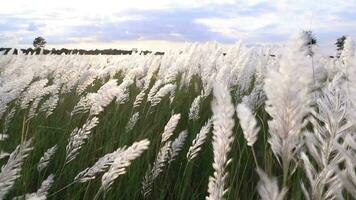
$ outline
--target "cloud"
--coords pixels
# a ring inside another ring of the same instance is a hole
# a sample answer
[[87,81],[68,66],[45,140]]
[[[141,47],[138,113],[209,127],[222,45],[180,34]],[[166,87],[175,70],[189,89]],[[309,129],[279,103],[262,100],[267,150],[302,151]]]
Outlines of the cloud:
[[198,0],[194,1],[188,0],[129,0],[104,0],[98,1],[76,0],[66,0],[50,2],[43,0],[28,1],[24,0],[12,0],[3,2],[0,8],[0,43],[4,45],[17,46],[31,45],[33,38],[39,35],[44,36],[50,44],[58,45],[63,44],[98,44],[128,41],[141,41],[196,42],[215,40],[219,42],[232,44],[241,39],[249,43],[277,43],[286,41],[293,33],[306,29],[312,29],[322,43],[332,44],[337,37],[343,34],[355,36],[356,32],[356,15],[353,11],[356,7],[354,0],[335,1],[331,0],[280,0],[276,1],[258,0]]

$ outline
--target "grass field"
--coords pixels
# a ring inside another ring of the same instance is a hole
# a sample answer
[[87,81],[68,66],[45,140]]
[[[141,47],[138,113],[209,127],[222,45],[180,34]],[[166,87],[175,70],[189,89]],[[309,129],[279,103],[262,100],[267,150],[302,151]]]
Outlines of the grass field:
[[0,175],[0,199],[24,198],[31,199],[174,199],[180,200],[195,199],[264,199],[268,200],[287,199],[356,199],[356,154],[355,116],[356,90],[356,69],[352,41],[348,39],[341,56],[332,59],[315,50],[314,56],[307,56],[304,38],[295,38],[280,56],[270,57],[268,49],[247,48],[240,44],[224,52],[217,44],[189,45],[181,52],[168,52],[164,55],[84,56],[78,55],[0,55],[0,143],[2,169]]

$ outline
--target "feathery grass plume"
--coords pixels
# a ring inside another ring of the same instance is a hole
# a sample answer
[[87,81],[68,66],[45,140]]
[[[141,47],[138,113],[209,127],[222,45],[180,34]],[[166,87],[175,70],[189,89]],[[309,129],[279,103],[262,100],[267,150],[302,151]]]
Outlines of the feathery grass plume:
[[152,169],[147,171],[145,175],[144,179],[142,183],[142,189],[141,191],[145,199],[147,199],[150,195],[152,191],[152,188],[154,180],[158,177],[161,172],[163,172],[163,168],[164,168],[169,157],[169,151],[171,147],[171,141],[167,141],[160,149],[159,153],[158,153],[153,165]]
[[[10,126],[12,120],[16,112],[16,108],[14,108],[16,107],[12,108],[6,116],[4,122],[2,134],[7,134],[7,132]],[[0,138],[2,138],[1,136]]]
[[111,80],[110,80],[101,87],[100,88],[96,93],[88,94],[88,98],[90,99],[90,115],[93,116],[97,115],[102,112],[107,105],[115,98],[120,91],[118,86],[117,84],[117,80],[113,79]]
[[126,173],[126,168],[131,165],[131,161],[132,161],[140,156],[147,149],[148,149],[150,142],[146,139],[134,143],[129,147],[116,156],[108,171],[102,175],[102,183],[101,188],[106,192],[108,191],[113,183],[117,177]]
[[195,120],[199,119],[200,115],[199,117],[200,107],[201,101],[203,100],[203,96],[201,95],[200,95],[196,97],[193,101],[189,110],[189,119],[194,120]]
[[327,87],[322,89],[317,100],[318,112],[312,112],[315,118],[309,118],[311,123],[313,126],[313,133],[305,133],[305,143],[308,149],[310,155],[317,163],[320,169],[327,167],[329,163],[339,156],[334,153],[337,153],[333,141],[344,134],[348,132],[352,125],[352,123],[347,120],[347,110],[348,104],[347,100],[346,93],[341,89],[342,85],[339,85],[338,80],[341,77],[335,77],[331,83],[329,83]]
[[161,144],[165,143],[173,134],[174,131],[181,117],[181,114],[175,114],[171,116],[171,117],[167,123],[164,128],[164,132],[162,134]]
[[95,128],[99,122],[98,118],[96,117],[91,118],[93,119],[88,119],[86,123],[80,129],[76,128],[71,132],[68,144],[66,147],[66,155],[65,164],[67,164],[76,158],[76,157],[79,153],[79,151],[84,143],[88,139],[93,128]]
[[48,117],[53,114],[53,112],[57,105],[59,101],[59,97],[58,94],[54,94],[54,95],[49,97],[49,99],[48,99],[44,102],[40,108],[40,112],[45,112],[45,116]]
[[345,85],[344,84],[344,88],[347,92],[348,96],[347,96],[350,102],[350,108],[348,113],[350,120],[354,123],[356,123],[356,71],[355,67],[356,65],[355,46],[353,40],[349,37],[348,36],[344,42],[344,48],[341,54],[341,64],[343,65],[343,69],[342,69],[347,79],[347,81]]
[[[0,119],[6,111],[9,103],[18,98],[20,95],[30,83],[32,80],[34,75],[32,71],[26,73],[22,74],[20,79],[17,77],[19,77],[18,73],[13,76],[15,77],[9,76],[8,79],[3,79],[7,81],[1,81],[0,94]],[[3,74],[5,75],[5,71]]]
[[212,121],[210,118],[201,129],[192,142],[192,144],[189,149],[187,155],[188,162],[192,160],[197,156],[201,149],[201,147],[204,143],[205,142],[212,125]]
[[24,196],[19,196],[12,199],[21,200],[19,199],[32,200],[46,200],[47,198],[48,192],[52,185],[54,181],[54,175],[52,174],[50,174],[42,183],[40,187],[37,191],[38,192],[22,195]]
[[78,81],[78,85],[76,89],[76,93],[77,92],[79,96],[86,90],[86,88],[94,82],[98,75],[97,71],[93,69],[88,69],[90,70],[83,71],[80,76]]
[[242,98],[242,102],[248,106],[253,112],[257,110],[259,108],[265,103],[266,99],[267,98],[263,89],[264,83],[264,81],[262,77],[260,77],[256,82],[255,80],[254,86],[252,91],[249,95],[245,96]]
[[229,90],[227,86],[222,79],[215,82],[213,91],[214,99],[212,103],[213,118],[213,140],[212,142],[214,159],[213,163],[214,175],[209,177],[208,191],[209,195],[205,199],[210,200],[224,199],[224,196],[228,190],[225,183],[228,175],[226,168],[232,160],[229,158],[228,153],[229,153],[234,139],[232,130],[234,126],[234,121],[233,117],[234,113],[234,107],[232,103],[230,94]]
[[[309,182],[309,186],[307,189],[303,182],[302,184],[303,191],[305,198],[318,200],[319,199],[341,199],[342,195],[342,186],[338,176],[338,165],[343,161],[343,157],[337,150],[334,145],[334,141],[343,135],[347,134],[352,125],[346,118],[347,102],[345,94],[341,89],[340,76],[337,75],[326,87],[322,89],[317,100],[318,112],[312,112],[316,119],[310,117],[310,121],[313,126],[313,133],[309,132],[305,133],[305,143],[308,150],[308,154],[303,151],[300,155],[302,162],[303,160],[304,171]],[[310,161],[309,157],[312,158],[314,162]]]
[[133,84],[134,82],[130,75],[127,75],[123,81],[118,87],[118,93],[116,95],[116,103],[120,104],[124,104],[129,98],[129,86]]
[[141,104],[146,94],[145,91],[147,90],[141,90],[143,91],[139,91],[141,92],[137,95],[133,104],[133,108],[139,107]]
[[84,170],[79,173],[78,174],[74,179],[75,182],[86,182],[90,180],[95,179],[97,174],[104,172],[111,166],[114,161],[115,158],[123,152],[126,148],[126,146],[119,148],[115,151],[111,153],[109,153],[100,158],[92,167],[84,169]]
[[126,132],[128,132],[132,130],[136,124],[139,119],[139,112],[137,112],[133,114],[129,120],[126,126],[125,127]]
[[34,118],[36,115],[37,117],[38,112],[37,114],[37,109],[41,100],[42,100],[42,97],[37,97],[39,98],[35,98],[30,107],[29,110],[27,117],[27,120]]
[[[338,162],[335,158],[332,163],[330,163],[324,168],[319,170],[313,166],[305,152],[301,152],[301,158],[303,161],[304,170],[308,179],[310,187],[309,192],[302,181],[301,185],[303,192],[305,198],[311,200],[337,199],[342,199],[342,186],[338,176],[338,170],[337,166]],[[339,157],[341,156],[336,156]]]
[[[281,60],[279,69],[271,69],[267,75],[265,82],[264,88],[267,98],[265,109],[272,118],[272,120],[268,121],[270,137],[268,140],[275,156],[281,165],[283,170],[283,185],[286,186],[287,177],[289,176],[289,170],[291,166],[293,157],[298,153],[302,145],[302,130],[305,125],[305,117],[311,112],[311,100],[310,85],[312,82],[312,67],[305,62],[304,62],[307,58],[304,53],[306,46],[306,42],[305,38],[298,38],[293,41],[286,54]],[[299,75],[295,76],[296,71],[298,71]]]
[[260,169],[257,169],[257,172],[260,178],[260,180],[257,186],[257,189],[260,196],[262,200],[283,200],[285,197],[288,189],[284,188],[280,191],[279,188],[278,183],[276,178],[272,177],[268,177],[268,175]]
[[42,79],[38,81],[32,83],[26,91],[22,93],[19,104],[21,109],[26,109],[29,105],[30,101],[31,102],[37,97],[44,95],[47,91],[45,90],[44,89],[48,82],[48,80],[46,79]]
[[236,107],[236,111],[239,119],[240,119],[240,124],[243,131],[244,136],[247,142],[247,145],[252,147],[255,142],[256,142],[259,129],[257,126],[257,124],[256,120],[251,111],[243,102]]
[[[145,78],[145,82],[143,87],[139,94],[137,95],[133,104],[134,109],[135,108],[141,105],[142,102],[146,94],[146,92],[149,88],[151,81],[153,77],[154,73],[157,69],[154,67],[150,67]],[[150,95],[152,96],[155,95],[151,93]],[[154,91],[155,94],[158,91]]]
[[31,139],[27,141],[26,141],[22,144],[18,145],[15,150],[11,153],[7,162],[2,168],[0,174],[0,199],[4,199],[6,195],[10,190],[13,186],[15,182],[15,180],[21,176],[20,174],[22,167],[24,161],[26,157],[28,157],[33,148],[32,145],[32,139]]
[[57,145],[54,145],[54,146],[48,149],[40,159],[38,164],[37,167],[38,172],[40,172],[47,167],[50,161],[50,160],[54,154],[55,154],[57,149]]
[[157,80],[150,90],[147,97],[147,102],[151,102],[153,99],[155,95],[160,88],[163,84],[163,81],[161,80]]
[[111,79],[102,86],[99,89],[96,93],[88,93],[84,98],[83,96],[74,108],[71,114],[73,115],[78,113],[82,113],[87,111],[90,110],[90,115],[93,116],[100,114],[109,103],[116,97],[119,92],[119,88],[117,84],[117,80],[115,79]]
[[169,151],[169,159],[168,163],[170,163],[175,160],[175,158],[178,154],[179,152],[182,148],[187,137],[188,133],[188,131],[187,130],[183,130],[179,135],[172,143],[171,147]]
[[74,114],[85,113],[90,110],[90,105],[91,103],[89,98],[88,95],[92,94],[93,93],[88,93],[87,96],[85,96],[81,98],[77,104],[75,106],[71,112],[71,116],[76,115]]
[[176,85],[174,84],[167,84],[165,85],[159,89],[159,90],[156,94],[151,100],[151,106],[153,107],[159,104],[163,97],[167,96],[166,95],[174,93],[176,89]]
[[343,159],[342,165],[339,165],[339,167],[344,167],[341,169],[339,169],[337,174],[342,184],[342,187],[354,198],[356,198],[356,170],[355,172],[356,166],[356,135],[355,133],[350,131],[346,134],[342,136],[341,136],[336,140],[334,140],[334,145],[338,152],[342,155]]

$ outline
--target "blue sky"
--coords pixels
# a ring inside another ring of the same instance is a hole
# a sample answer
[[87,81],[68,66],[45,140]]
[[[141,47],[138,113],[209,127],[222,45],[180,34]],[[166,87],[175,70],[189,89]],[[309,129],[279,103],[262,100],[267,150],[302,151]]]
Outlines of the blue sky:
[[356,0],[297,0],[293,1],[273,0],[187,0],[97,0],[93,1],[85,0],[64,0],[51,2],[47,0],[5,0],[0,6],[0,46],[29,47],[35,36],[42,36],[47,39],[48,47],[115,48],[130,48],[135,47],[153,49],[160,49],[177,45],[187,42],[204,42],[213,40],[229,45],[241,40],[248,44],[279,44],[285,42],[293,33],[307,29],[312,29],[319,40],[319,45],[331,47],[336,38],[344,34],[355,38],[356,34],[356,6]]

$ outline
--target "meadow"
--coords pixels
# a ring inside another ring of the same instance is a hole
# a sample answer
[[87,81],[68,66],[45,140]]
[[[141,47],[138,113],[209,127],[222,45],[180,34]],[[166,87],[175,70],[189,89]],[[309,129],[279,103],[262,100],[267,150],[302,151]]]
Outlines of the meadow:
[[258,199],[268,200],[299,199],[319,200],[330,199],[356,199],[356,64],[352,39],[347,38],[342,52],[334,58],[324,55],[320,49],[313,47],[314,55],[308,55],[309,47],[302,34],[292,38],[279,54],[271,56],[273,49],[246,47],[240,42],[226,51],[214,42],[203,44],[189,44],[181,51],[169,51],[162,55],[149,54],[115,55],[10,55],[0,55],[0,184],[0,199],[120,199],[124,200],[143,199],[170,199],[174,200],[205,199],[213,200]]

